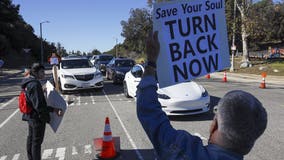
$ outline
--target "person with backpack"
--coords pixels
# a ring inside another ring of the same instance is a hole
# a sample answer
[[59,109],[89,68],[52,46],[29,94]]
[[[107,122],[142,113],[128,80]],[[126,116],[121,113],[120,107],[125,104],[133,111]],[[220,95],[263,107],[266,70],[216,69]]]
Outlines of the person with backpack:
[[26,143],[27,151],[27,155],[29,160],[41,160],[41,145],[43,141],[45,132],[46,124],[50,122],[50,117],[49,112],[56,112],[58,116],[62,116],[63,114],[62,110],[53,107],[47,106],[42,86],[39,80],[43,79],[45,76],[45,70],[44,66],[38,63],[34,63],[30,70],[30,76],[23,79],[21,87],[23,91],[24,89],[27,102],[31,109],[31,110],[26,113],[23,113],[22,120],[27,121],[29,126],[28,128],[27,145]]

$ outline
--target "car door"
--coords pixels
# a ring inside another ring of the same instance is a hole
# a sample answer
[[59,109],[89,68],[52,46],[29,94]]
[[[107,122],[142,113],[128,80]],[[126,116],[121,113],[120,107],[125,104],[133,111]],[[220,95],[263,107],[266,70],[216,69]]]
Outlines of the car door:
[[107,64],[106,69],[106,71],[108,75],[109,80],[110,79],[113,79],[114,74],[115,70],[114,71],[115,63],[115,59],[113,59]]
[[129,77],[129,85],[128,83],[129,87],[128,85],[130,95],[134,95],[134,96],[136,95],[137,85],[140,83],[143,72],[143,70],[141,66],[137,65],[135,65],[131,70],[131,75]]

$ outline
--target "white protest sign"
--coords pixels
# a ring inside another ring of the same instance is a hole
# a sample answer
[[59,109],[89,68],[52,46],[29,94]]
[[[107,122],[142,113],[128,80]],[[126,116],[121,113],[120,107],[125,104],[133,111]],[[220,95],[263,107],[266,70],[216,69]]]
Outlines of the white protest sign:
[[[51,84],[48,80],[46,84],[47,94],[47,105],[52,107],[62,109],[63,111],[63,113],[65,113],[67,106],[66,102],[65,101],[61,95],[57,92],[52,84]],[[51,112],[50,115],[50,122],[49,124],[53,131],[56,132],[62,120],[63,116],[58,116],[55,112]]]
[[225,11],[224,0],[180,0],[182,1],[177,1],[158,3],[154,4],[153,17],[153,24],[154,31],[159,31],[160,53],[157,62],[157,72],[159,84],[161,88],[189,80],[217,71],[230,67],[230,60],[225,17]]
[[51,57],[50,60],[50,64],[53,65],[57,65],[59,62],[57,57]]

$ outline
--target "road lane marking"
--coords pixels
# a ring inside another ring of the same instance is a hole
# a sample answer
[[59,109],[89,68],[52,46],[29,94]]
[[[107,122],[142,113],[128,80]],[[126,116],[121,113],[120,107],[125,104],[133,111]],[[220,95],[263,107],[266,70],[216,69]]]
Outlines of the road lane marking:
[[91,154],[92,152],[92,146],[90,145],[85,145],[84,148],[84,153],[87,154]]
[[16,109],[5,121],[0,124],[0,129],[14,116],[19,110],[20,109]]
[[20,156],[19,152],[18,154],[15,154],[12,159],[13,160],[18,160]]
[[64,147],[62,148],[57,148],[55,158],[58,158],[58,160],[64,160],[65,158],[65,154],[66,148]]
[[72,146],[72,155],[77,155],[78,154],[77,150],[75,146]]
[[6,160],[7,156],[6,154],[4,157],[3,155],[0,159],[1,160]]
[[92,92],[91,95],[92,104],[95,104],[94,96]]
[[18,97],[15,97],[13,98],[6,103],[1,106],[0,109],[1,110],[4,108],[17,98]]
[[137,155],[140,160],[144,160],[144,159],[138,149],[136,145],[131,137],[122,121],[117,112],[112,103],[107,95],[103,89],[103,92],[105,96],[113,110],[121,125],[123,129],[126,134],[127,137],[131,144]]
[[42,159],[50,159],[52,155],[53,151],[53,149],[45,149],[42,156]]
[[78,103],[79,107],[81,104],[81,96],[79,96],[77,97]]

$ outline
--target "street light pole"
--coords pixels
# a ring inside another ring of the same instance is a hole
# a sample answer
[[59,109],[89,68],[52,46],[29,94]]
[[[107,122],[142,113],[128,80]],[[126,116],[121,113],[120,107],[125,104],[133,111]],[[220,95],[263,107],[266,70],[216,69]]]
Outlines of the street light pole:
[[236,0],[234,0],[234,16],[233,14],[234,18],[233,29],[232,46],[231,45],[232,56],[231,63],[230,72],[234,72],[234,55],[236,50],[235,39],[235,32],[236,28],[235,30],[236,24],[235,25],[236,21],[235,23],[236,19],[235,21],[236,17]]
[[116,44],[115,48],[116,52],[116,57],[118,58],[117,43],[117,41],[118,41],[116,37]]
[[40,32],[41,46],[41,64],[43,64],[43,44],[42,31],[42,24],[45,23],[49,23],[49,21],[42,21],[44,22],[40,22]]

